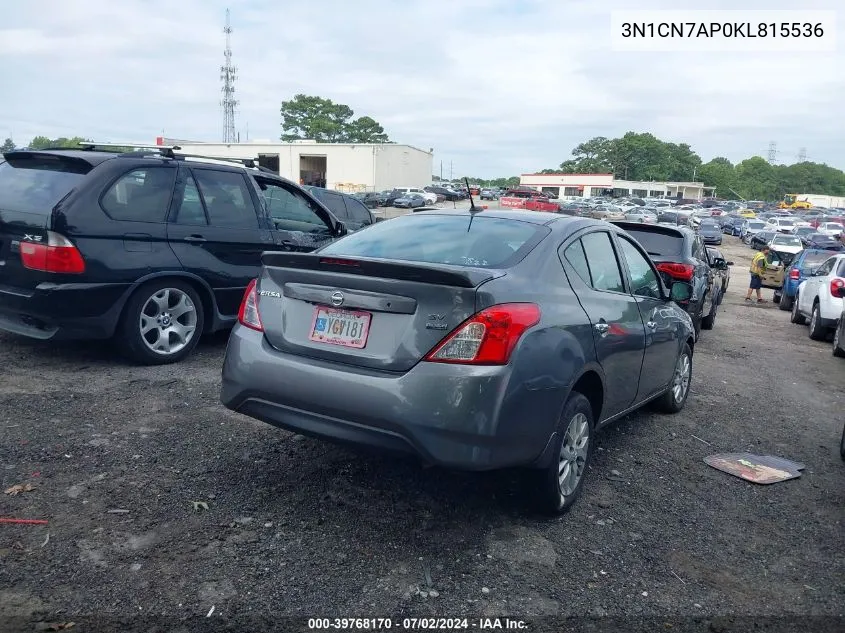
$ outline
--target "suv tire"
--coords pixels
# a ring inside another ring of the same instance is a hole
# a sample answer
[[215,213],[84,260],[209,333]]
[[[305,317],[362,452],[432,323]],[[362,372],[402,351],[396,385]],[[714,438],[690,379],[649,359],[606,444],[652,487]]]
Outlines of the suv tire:
[[718,302],[720,302],[720,299],[712,301],[710,313],[706,316],[702,318],[701,323],[701,329],[708,330],[712,330],[714,326],[718,308]]
[[806,322],[805,317],[800,313],[799,306],[799,296],[797,292],[793,300],[791,316],[790,320],[792,324],[804,325]]
[[686,342],[677,360],[672,380],[666,392],[655,401],[656,408],[662,412],[672,414],[680,412],[684,407],[689,394],[692,378],[692,350]]
[[[124,355],[135,362],[146,365],[158,365],[179,362],[189,355],[197,345],[204,331],[204,313],[201,300],[197,292],[189,283],[174,279],[165,279],[148,282],[136,290],[126,304],[116,335],[116,341]],[[159,343],[160,351],[154,350]]]
[[833,356],[838,357],[845,358],[845,317],[840,317],[839,322],[835,331],[833,342]]
[[819,305],[817,301],[813,306],[812,309],[809,327],[809,337],[813,340],[824,340],[828,330],[822,325]]
[[558,515],[567,511],[580,495],[590,462],[593,450],[595,424],[592,407],[588,399],[581,393],[573,391],[567,400],[556,426],[553,456],[548,467],[537,474],[539,481],[535,489],[539,509],[546,514]]

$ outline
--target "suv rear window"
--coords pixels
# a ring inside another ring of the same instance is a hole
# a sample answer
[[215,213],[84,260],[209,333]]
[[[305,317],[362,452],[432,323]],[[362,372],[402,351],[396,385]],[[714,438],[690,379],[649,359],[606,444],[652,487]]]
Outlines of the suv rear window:
[[681,235],[667,234],[660,232],[655,232],[631,228],[625,231],[636,239],[648,254],[652,256],[671,257],[684,255],[684,239]]
[[0,209],[48,214],[56,204],[78,184],[92,168],[87,162],[57,156],[31,154],[25,156],[8,159],[0,164]]
[[803,269],[811,268],[813,269],[818,267],[830,257],[830,252],[823,252],[821,253],[808,253],[805,255],[801,265]]
[[548,228],[521,221],[491,217],[480,217],[433,215],[409,215],[373,225],[365,231],[353,233],[321,249],[321,254],[351,257],[365,257],[488,268],[507,266],[517,254],[523,254],[549,232]]

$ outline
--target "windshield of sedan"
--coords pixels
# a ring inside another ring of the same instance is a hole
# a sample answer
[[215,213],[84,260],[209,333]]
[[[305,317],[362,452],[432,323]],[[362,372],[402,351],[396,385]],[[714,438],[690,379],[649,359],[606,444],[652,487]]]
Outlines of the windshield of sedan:
[[802,243],[799,237],[793,236],[784,236],[780,235],[774,237],[772,241],[772,245],[797,246],[801,246]]
[[488,268],[494,268],[504,265],[523,248],[527,249],[550,230],[546,227],[516,220],[492,217],[457,215],[409,215],[378,223],[364,231],[353,233],[321,249],[319,254],[348,257],[361,257]]
[[749,222],[748,224],[748,228],[751,229],[761,229],[765,226],[765,222],[754,221],[756,222]]

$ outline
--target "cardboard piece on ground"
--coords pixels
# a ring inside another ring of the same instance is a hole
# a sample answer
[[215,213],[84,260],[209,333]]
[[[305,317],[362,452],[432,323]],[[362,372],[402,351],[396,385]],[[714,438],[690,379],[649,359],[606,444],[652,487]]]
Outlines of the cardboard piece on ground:
[[762,484],[772,484],[800,477],[805,465],[800,463],[773,456],[763,456],[751,454],[752,453],[731,453],[712,455],[704,458],[704,462],[712,467],[729,474],[753,483]]

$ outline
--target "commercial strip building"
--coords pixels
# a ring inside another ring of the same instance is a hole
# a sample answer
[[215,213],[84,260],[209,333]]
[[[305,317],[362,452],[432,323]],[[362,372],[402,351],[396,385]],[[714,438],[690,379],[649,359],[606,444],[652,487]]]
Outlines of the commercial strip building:
[[157,145],[177,145],[185,152],[224,158],[255,158],[259,164],[290,180],[305,185],[321,186],[349,193],[388,190],[398,187],[417,187],[430,184],[432,180],[433,153],[407,145],[395,144],[341,144],[300,141],[289,143],[262,141],[229,144],[201,142],[159,137],[155,140]]
[[533,188],[543,192],[554,194],[563,199],[573,199],[612,195],[616,197],[628,196],[639,197],[661,197],[699,200],[714,194],[714,188],[705,186],[703,182],[650,182],[616,180],[612,174],[573,174],[556,173],[552,174],[521,174],[520,185]]

